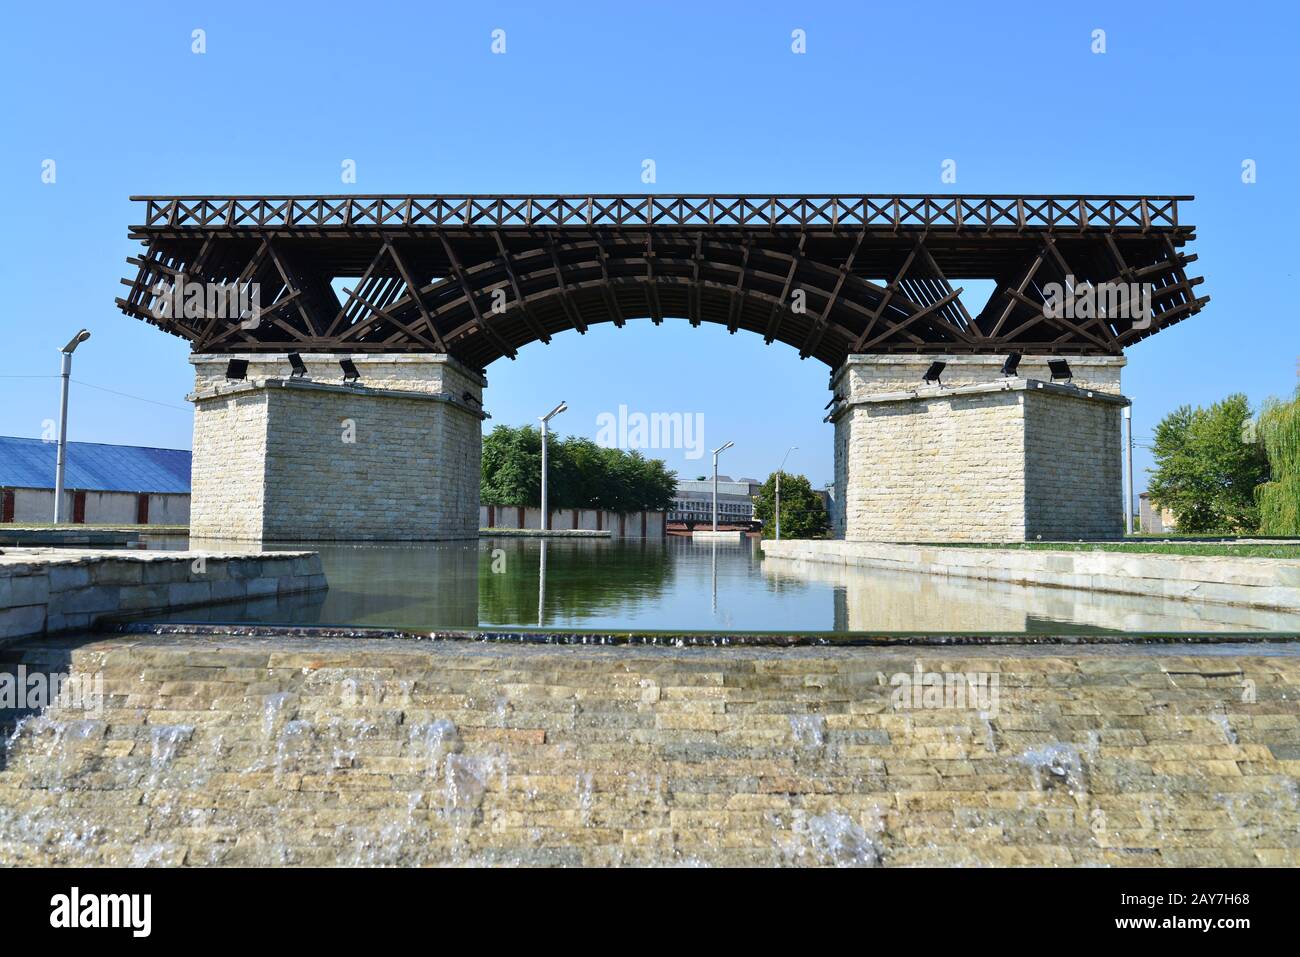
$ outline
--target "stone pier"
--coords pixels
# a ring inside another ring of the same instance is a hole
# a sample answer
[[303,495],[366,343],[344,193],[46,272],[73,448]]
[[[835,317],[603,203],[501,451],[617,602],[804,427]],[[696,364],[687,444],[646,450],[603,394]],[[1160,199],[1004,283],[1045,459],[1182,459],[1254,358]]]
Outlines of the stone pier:
[[[1074,377],[1070,383],[1052,383],[1045,356],[1024,356],[1014,378],[1000,375],[1004,356],[852,355],[832,377],[836,490],[842,490],[842,506],[835,510],[835,536],[852,541],[1009,541],[1120,537],[1123,533],[1122,448],[1122,410],[1128,403],[1119,390],[1124,357],[1067,357]],[[922,382],[923,376],[933,361],[946,361],[941,386]]]
[[[196,373],[193,448],[191,538],[245,541],[434,540],[474,538],[478,529],[483,376],[445,355],[351,355],[360,375],[360,383],[343,384],[338,354],[303,354],[307,375],[293,379],[287,354],[191,356]],[[226,368],[231,357],[250,361],[245,380],[226,380]]]

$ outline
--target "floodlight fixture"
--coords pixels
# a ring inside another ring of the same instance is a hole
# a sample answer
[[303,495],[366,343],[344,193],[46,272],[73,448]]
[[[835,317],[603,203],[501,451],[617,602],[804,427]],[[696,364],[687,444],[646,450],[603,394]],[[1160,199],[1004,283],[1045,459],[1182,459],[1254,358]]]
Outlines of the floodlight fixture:
[[1001,369],[1001,375],[1004,377],[1015,377],[1022,357],[1020,353],[1011,353],[1006,358]]
[[1073,379],[1072,372],[1068,363],[1065,359],[1050,359],[1048,363],[1052,381],[1063,380],[1068,381]]
[[232,381],[243,380],[247,379],[247,373],[249,362],[247,359],[229,359],[225,374],[225,378]]
[[359,382],[360,376],[353,360],[349,358],[345,358],[338,361],[343,374],[343,384]]
[[308,370],[300,354],[296,353],[288,353],[288,360],[292,369],[290,378],[301,377],[305,377]]
[[946,366],[946,362],[940,361],[936,361],[931,363],[923,378],[923,382],[941,385],[941,376]]

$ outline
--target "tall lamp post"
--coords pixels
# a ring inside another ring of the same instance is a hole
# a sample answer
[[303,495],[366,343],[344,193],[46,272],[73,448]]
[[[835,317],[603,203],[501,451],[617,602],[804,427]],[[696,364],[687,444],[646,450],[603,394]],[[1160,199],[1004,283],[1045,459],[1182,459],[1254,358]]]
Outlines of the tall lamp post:
[[541,425],[541,519],[540,526],[543,531],[549,530],[548,491],[547,483],[548,463],[548,423],[555,416],[567,410],[568,406],[565,401],[561,401],[556,407],[544,416],[540,417]]
[[777,472],[775,490],[775,539],[780,541],[780,483],[784,465],[790,453],[799,447],[792,445],[783,458],[780,467]]
[[67,418],[69,389],[72,355],[78,345],[90,338],[90,331],[82,329],[61,349],[61,397],[59,435],[57,451],[54,503],[54,522],[58,525],[63,519],[63,499],[65,474]]
[[712,505],[712,531],[717,532],[718,528],[718,506],[717,502],[718,486],[718,458],[720,453],[733,446],[735,442],[729,441],[712,452],[713,468]]

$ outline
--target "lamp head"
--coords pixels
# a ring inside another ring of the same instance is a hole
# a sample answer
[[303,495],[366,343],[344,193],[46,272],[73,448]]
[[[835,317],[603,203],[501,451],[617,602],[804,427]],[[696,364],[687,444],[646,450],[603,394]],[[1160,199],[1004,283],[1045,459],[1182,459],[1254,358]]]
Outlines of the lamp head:
[[83,328],[59,351],[69,355],[73,353],[79,344],[89,339],[91,335],[89,331]]
[[717,449],[711,454],[716,455],[735,445],[733,441],[729,441]]
[[544,416],[540,417],[541,421],[547,422],[555,416],[562,413],[568,409],[567,402],[562,400],[556,407]]

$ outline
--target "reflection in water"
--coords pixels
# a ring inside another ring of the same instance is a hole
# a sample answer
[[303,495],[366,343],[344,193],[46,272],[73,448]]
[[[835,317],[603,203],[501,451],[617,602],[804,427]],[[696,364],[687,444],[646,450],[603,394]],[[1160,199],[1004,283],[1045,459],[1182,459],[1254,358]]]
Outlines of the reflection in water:
[[1248,631],[1300,632],[1300,614],[1145,597],[987,582],[762,557],[757,541],[696,543],[691,540],[537,539],[508,537],[470,542],[344,545],[334,544],[278,545],[266,550],[305,548],[319,551],[330,586],[327,593],[266,599],[157,616],[150,620],[352,625],[416,630],[538,627],[561,630],[743,632],[958,632],[975,633]]
[[888,632],[894,631],[1020,633],[1075,632],[1111,632],[1144,633],[1192,631],[1211,632],[1277,631],[1294,633],[1300,629],[1300,614],[1242,607],[1081,590],[1024,586],[1007,583],[773,558],[764,561],[763,573],[774,578],[822,584],[835,589],[835,631]]

